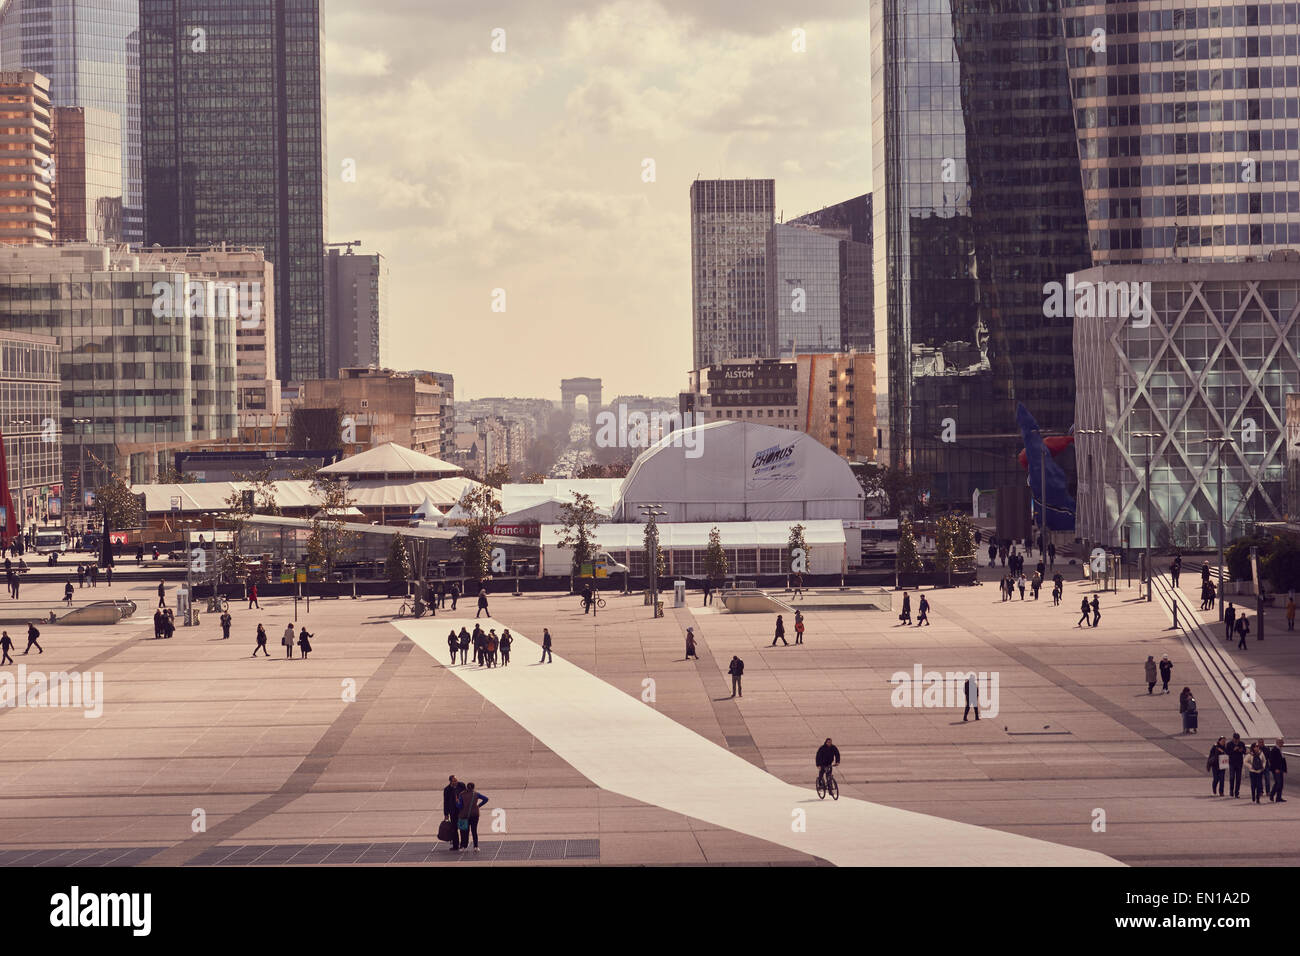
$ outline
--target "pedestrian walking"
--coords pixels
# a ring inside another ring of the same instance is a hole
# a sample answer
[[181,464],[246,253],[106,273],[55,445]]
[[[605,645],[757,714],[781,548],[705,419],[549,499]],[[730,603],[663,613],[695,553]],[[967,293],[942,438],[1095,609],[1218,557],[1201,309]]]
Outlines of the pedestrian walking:
[[257,626],[256,639],[257,645],[251,657],[255,657],[258,651],[261,650],[267,658],[270,652],[267,649],[267,634],[263,625],[260,622]]
[[930,604],[926,595],[922,594],[919,600],[916,626],[920,627],[924,623],[925,626],[930,626],[930,622],[928,616],[928,612],[930,608]]
[[495,666],[496,654],[498,643],[498,639],[496,635],[495,628],[489,631],[486,640],[486,653],[487,667],[492,668]]
[[778,614],[776,619],[775,632],[771,646],[775,646],[778,638],[784,646],[788,646],[788,642],[785,637],[784,625],[782,615]]
[[1024,601],[1025,597],[1026,584],[1027,584],[1024,574],[1021,572],[1018,577],[1017,582],[1017,586],[1021,601]]
[[1093,617],[1092,622],[1092,627],[1098,627],[1101,615],[1099,600],[1098,596],[1094,595],[1091,602],[1091,608]]
[[456,852],[460,849],[459,840],[459,829],[457,823],[459,817],[457,805],[461,794],[467,788],[453,775],[449,775],[449,784],[443,789],[443,806],[444,820],[452,823],[452,835],[450,852]]
[[465,665],[467,662],[468,649],[471,642],[471,635],[463,625],[459,633],[460,664]]
[[1235,624],[1237,616],[1237,612],[1233,603],[1229,602],[1227,609],[1225,610],[1224,619],[1226,631],[1225,632],[1225,640],[1231,640],[1235,632]]
[[1198,727],[1198,718],[1196,701],[1189,687],[1185,687],[1181,693],[1179,708],[1183,723],[1183,733],[1197,733]]
[[965,699],[965,710],[963,716],[963,722],[967,721],[970,711],[973,706],[976,721],[980,720],[979,707],[978,687],[976,675],[973,671],[968,676],[964,683]]
[[1237,645],[1238,649],[1248,650],[1247,639],[1250,628],[1246,615],[1243,612],[1237,619],[1236,626],[1239,640]]
[[1048,564],[1050,569],[1054,569],[1054,566],[1056,554],[1056,548],[1054,543],[1049,542],[1048,547]]
[[1251,746],[1246,759],[1247,767],[1250,773],[1251,799],[1253,803],[1259,803],[1264,790],[1263,780],[1267,765],[1267,759],[1259,742],[1255,741]]
[[84,588],[86,577],[86,570],[84,564],[78,563],[76,571],[78,582],[78,588]]
[[300,658],[306,660],[312,649],[310,639],[315,635],[308,633],[304,625],[301,629],[298,638],[298,645],[300,649]]
[[544,628],[542,647],[542,657],[539,663],[546,662],[553,662],[552,649],[552,638],[548,629]]
[[466,789],[458,795],[457,805],[459,812],[459,820],[458,824],[460,831],[461,849],[468,848],[468,836],[472,835],[474,852],[479,852],[477,830],[479,819],[479,808],[488,802],[488,797],[476,791],[474,782],[466,783]]
[[27,646],[23,653],[25,656],[34,645],[39,653],[43,654],[43,650],[39,645],[38,640],[40,633],[36,627],[34,621],[28,624],[27,635]]
[[1039,600],[1040,591],[1043,584],[1043,578],[1040,571],[1036,571],[1030,583],[1032,594],[1035,601]]
[[1294,631],[1296,612],[1297,607],[1294,597],[1289,597],[1287,602],[1286,609],[1287,627],[1289,631]]
[[685,638],[686,653],[685,660],[690,660],[693,656],[698,662],[698,656],[696,652],[696,640],[693,631],[693,627],[688,627],[686,631]]
[[508,629],[504,629],[499,642],[499,648],[501,656],[501,666],[507,666],[510,662],[510,650],[514,640]]
[[99,568],[97,563],[92,563],[89,568],[88,573],[89,580],[92,588],[97,588],[97,583]]
[[900,615],[900,620],[905,625],[909,625],[912,623],[911,616],[911,610],[910,593],[905,591],[903,597],[902,611]]
[[582,593],[582,603],[585,615],[590,612],[593,599],[593,589],[591,583],[586,583],[583,588]]
[[1182,564],[1180,555],[1176,555],[1171,565],[1170,569],[1172,584],[1173,588],[1178,588]]
[[480,588],[477,601],[477,608],[475,618],[477,619],[480,613],[488,613],[489,618],[487,592],[484,588]]
[[455,611],[457,606],[458,599],[462,592],[462,587],[459,581],[452,582],[451,588],[452,610]]
[[220,624],[222,631],[222,640],[229,639],[232,622],[232,618],[228,611],[224,611],[220,618]]
[[473,647],[473,661],[476,665],[485,666],[485,661],[484,656],[486,644],[486,634],[477,623],[472,635]]
[[10,664],[14,663],[9,653],[13,646],[13,642],[6,631],[0,631],[0,652],[2,652],[2,657],[0,657],[0,666],[6,663]]
[[286,659],[292,659],[293,655],[293,649],[295,642],[295,636],[292,623],[287,623],[283,633],[281,643],[286,648]]
[[143,545],[138,545],[136,552],[136,557],[137,567],[142,567],[144,556],[144,550]]
[[1091,627],[1090,619],[1091,611],[1088,600],[1085,596],[1081,602],[1081,617],[1076,624],[1077,628],[1082,627],[1084,623],[1088,623]]
[[993,567],[995,566],[997,555],[997,548],[995,544],[991,543],[988,547],[989,561],[988,566]]
[[801,573],[795,573],[793,577],[793,597],[803,597],[803,578]]
[[1272,778],[1269,796],[1271,802],[1286,802],[1282,795],[1284,787],[1284,780],[1287,769],[1287,762],[1283,751],[1284,739],[1279,737],[1273,747],[1266,748],[1267,765]]
[[248,596],[248,608],[251,609],[256,608],[260,610],[260,605],[258,601],[258,591],[257,584],[255,583],[249,587]]
[[160,580],[157,590],[159,598],[159,608],[166,607],[165,595],[166,593],[166,587],[164,581]]
[[1169,689],[1168,685],[1172,673],[1173,665],[1168,656],[1169,655],[1163,655],[1158,667],[1162,683],[1162,694],[1169,694]]
[[1226,749],[1229,760],[1229,788],[1230,796],[1236,798],[1240,797],[1244,761],[1247,750],[1246,746],[1240,737],[1240,733],[1234,733],[1231,740],[1227,745]]
[[796,637],[795,645],[803,644],[803,637],[805,630],[804,618],[801,610],[796,610],[795,615],[795,624],[794,622]]
[[459,640],[457,633],[454,629],[449,632],[447,640],[451,660],[450,663],[454,666],[457,661],[457,656]]
[[105,568],[106,586],[111,588],[112,584],[113,565],[109,565]]
[[1226,746],[1226,737],[1220,736],[1209,752],[1206,765],[1207,771],[1212,772],[1211,795],[1223,796],[1225,779],[1229,763]]
[[1153,689],[1157,679],[1157,665],[1152,655],[1149,655],[1144,665],[1145,677],[1148,684],[1148,695],[1153,694]]
[[738,696],[743,698],[742,679],[744,667],[744,661],[737,656],[734,655],[729,665],[728,672],[732,680],[732,690],[731,697],[734,698]]
[[712,603],[713,590],[713,586],[711,581],[706,580],[703,587],[703,606],[708,606]]

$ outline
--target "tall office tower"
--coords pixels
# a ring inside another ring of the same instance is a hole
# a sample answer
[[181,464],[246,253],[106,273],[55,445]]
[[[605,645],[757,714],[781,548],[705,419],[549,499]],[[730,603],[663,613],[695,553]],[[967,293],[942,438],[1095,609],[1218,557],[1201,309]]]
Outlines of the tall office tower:
[[123,198],[120,136],[121,126],[115,113],[85,107],[57,107],[53,110],[54,166],[57,174],[54,204],[56,241],[119,242],[123,240]]
[[387,322],[389,268],[383,255],[339,254],[338,249],[330,249],[326,258],[326,272],[329,291],[329,325],[336,337],[334,375],[341,368],[384,368],[388,359]]
[[874,328],[872,264],[872,196],[868,193],[788,221],[792,225],[809,225],[828,230],[834,229],[847,230],[847,239],[842,239],[839,248],[840,306],[840,337],[842,350],[873,350],[875,343]]
[[1074,414],[1071,318],[1045,318],[1043,286],[1091,264],[1058,0],[1025,0],[1013,5],[981,0],[960,0],[918,8],[905,0],[884,0],[872,5],[873,266],[878,415],[883,460],[930,475],[936,502],[968,503],[974,490],[1024,481],[1016,457],[1023,444],[1016,431],[1015,404],[1023,401],[1046,429],[1068,429]]
[[283,382],[325,378],[333,363],[334,338],[327,325],[324,243],[325,217],[320,0],[140,0],[140,72],[146,243],[172,247],[226,243],[262,247],[275,268],[277,377]]
[[799,352],[832,353],[841,350],[840,269],[840,246],[848,231],[793,224],[776,224],[770,229],[767,247],[768,296],[768,345],[763,355],[792,355]]
[[32,70],[0,72],[0,148],[0,243],[37,244],[51,242],[54,232],[53,188],[56,171],[54,166],[48,80],[41,74]]
[[123,239],[138,244],[143,238],[141,205],[138,52],[135,36],[138,20],[138,0],[11,0],[0,9],[0,67],[6,70],[35,69],[49,78],[51,105],[56,107],[81,106],[113,112],[120,129],[120,165],[123,188]]
[[1093,258],[1098,265],[1175,260],[1218,261],[1263,258],[1275,249],[1300,246],[1300,26],[1298,3],[1223,3],[1218,0],[1185,0],[1171,6],[1138,0],[1110,3],[1073,1],[1065,4],[1064,23]]
[[756,180],[697,180],[691,185],[692,267],[694,368],[703,368],[730,358],[766,356],[770,345],[768,333],[766,257],[768,233],[774,223],[774,179]]

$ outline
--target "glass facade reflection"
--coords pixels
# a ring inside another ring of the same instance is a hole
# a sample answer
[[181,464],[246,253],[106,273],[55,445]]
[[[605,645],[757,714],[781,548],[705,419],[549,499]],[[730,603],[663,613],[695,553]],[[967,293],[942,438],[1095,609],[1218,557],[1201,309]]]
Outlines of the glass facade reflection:
[[873,303],[874,285],[872,279],[872,195],[865,194],[791,220],[789,224],[814,226],[826,230],[841,230],[844,236],[838,248],[839,264],[840,349],[846,351],[854,349],[865,351],[875,348]]
[[694,369],[701,369],[728,359],[767,356],[769,347],[766,266],[768,233],[774,223],[774,179],[756,180],[697,180],[691,185],[692,264]]
[[1070,318],[1048,319],[1043,316],[1043,286],[1091,263],[1057,0],[1022,0],[1014,4],[952,0],[883,0],[872,9],[873,262],[878,422],[886,460],[932,476],[935,501],[968,504],[973,491],[1021,481],[1014,408],[1023,401],[1046,429],[1067,429],[1073,420],[1074,396]]
[[8,484],[21,524],[29,528],[34,518],[43,517],[51,511],[51,500],[61,496],[60,443],[58,439],[60,411],[60,385],[57,341],[43,335],[33,335],[5,330],[0,333],[0,429],[3,433]]
[[54,108],[54,153],[57,182],[55,197],[55,239],[61,241],[123,242],[123,201],[120,135],[121,130],[116,114],[83,107]]
[[1300,244],[1300,3],[1221,3],[1187,0],[1173,8],[1148,2],[1088,2],[1066,0],[1064,22],[1093,258],[1099,264],[1173,260],[1230,261]]
[[767,247],[769,334],[769,345],[765,355],[774,356],[802,352],[823,353],[840,351],[840,245],[842,232],[790,224],[776,224],[770,230]]
[[49,78],[53,106],[82,106],[111,112],[120,124],[121,175],[123,184],[123,231],[126,242],[142,242],[138,66],[135,36],[138,20],[138,0],[10,0],[0,11],[0,69],[35,69]]
[[334,337],[327,332],[323,243],[325,223],[321,25],[318,0],[140,0],[141,101],[144,153],[146,242],[167,247],[205,245],[223,242],[262,247],[275,268],[277,374],[282,381],[323,378],[332,363]]

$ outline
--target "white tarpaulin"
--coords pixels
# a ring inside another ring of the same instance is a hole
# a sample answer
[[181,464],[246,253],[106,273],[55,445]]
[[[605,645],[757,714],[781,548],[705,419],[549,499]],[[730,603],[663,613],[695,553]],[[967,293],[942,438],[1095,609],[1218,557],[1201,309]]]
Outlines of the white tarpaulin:
[[674,431],[639,456],[624,482],[621,497],[615,508],[615,521],[638,521],[641,515],[638,505],[659,505],[668,513],[663,522],[722,521],[804,521],[818,519],[859,520],[863,517],[863,490],[846,461],[805,433],[748,422],[720,421]]

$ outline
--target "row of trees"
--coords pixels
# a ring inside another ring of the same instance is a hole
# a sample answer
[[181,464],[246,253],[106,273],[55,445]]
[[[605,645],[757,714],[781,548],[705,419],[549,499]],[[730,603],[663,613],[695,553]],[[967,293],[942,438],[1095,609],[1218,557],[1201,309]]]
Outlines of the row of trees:
[[[948,573],[972,567],[975,557],[974,526],[972,520],[964,515],[955,512],[939,516],[934,523],[936,550],[934,566],[937,572]],[[896,555],[896,569],[899,574],[921,573],[925,568],[918,550],[914,528],[910,518],[902,517],[899,523],[899,542]]]
[[1261,577],[1271,583],[1273,590],[1278,592],[1300,589],[1300,544],[1293,536],[1257,531],[1234,542],[1225,552],[1225,562],[1231,580],[1250,580],[1252,576],[1250,566],[1250,553],[1252,546],[1258,549],[1259,570]]

